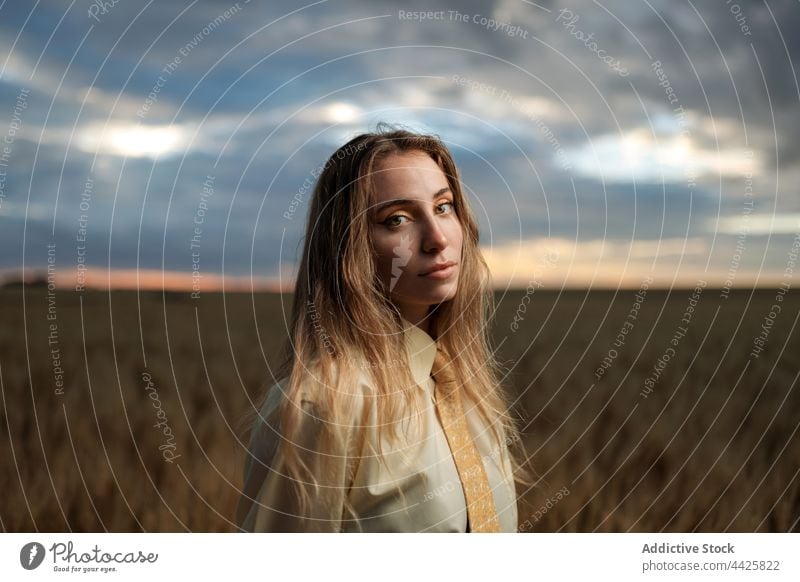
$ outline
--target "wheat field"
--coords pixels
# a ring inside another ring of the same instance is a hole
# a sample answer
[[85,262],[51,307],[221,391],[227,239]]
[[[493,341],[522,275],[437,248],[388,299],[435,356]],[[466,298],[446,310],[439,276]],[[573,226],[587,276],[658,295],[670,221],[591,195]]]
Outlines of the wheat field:
[[[627,531],[780,532],[800,530],[800,424],[798,293],[787,292],[775,317],[769,316],[777,291],[735,291],[724,299],[716,289],[704,289],[686,319],[692,289],[650,290],[638,302],[634,291],[498,292],[492,334],[524,434],[524,453],[538,477],[534,488],[519,491],[520,531]],[[54,291],[40,285],[0,290],[0,385],[2,389],[0,525],[5,532],[62,531],[235,531],[233,519],[245,458],[243,417],[270,377],[286,325],[292,298],[275,294],[205,294],[197,300],[184,293],[88,292]],[[761,336],[760,353],[751,355]]]

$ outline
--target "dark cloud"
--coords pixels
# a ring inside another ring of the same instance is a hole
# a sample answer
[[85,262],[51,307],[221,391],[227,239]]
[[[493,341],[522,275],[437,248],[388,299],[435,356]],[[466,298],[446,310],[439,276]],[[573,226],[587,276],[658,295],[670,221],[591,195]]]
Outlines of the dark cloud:
[[[800,12],[790,3],[739,2],[735,13],[729,5],[666,2],[477,2],[327,2],[303,8],[293,2],[252,3],[216,1],[189,2],[117,3],[104,14],[88,15],[93,3],[83,0],[66,12],[61,2],[7,3],[0,8],[0,45],[9,56],[0,75],[0,139],[7,133],[22,86],[30,89],[0,203],[2,268],[20,266],[27,205],[26,262],[44,260],[42,245],[55,238],[65,250],[74,247],[80,197],[89,176],[95,181],[89,223],[91,263],[116,266],[191,270],[187,244],[205,176],[215,175],[215,193],[204,232],[204,266],[221,270],[224,241],[226,272],[248,273],[253,248],[256,269],[275,276],[281,262],[293,262],[302,234],[308,199],[301,201],[291,221],[282,216],[310,173],[344,140],[384,119],[439,133],[454,150],[484,231],[484,239],[499,243],[545,235],[581,240],[713,237],[708,225],[717,217],[740,213],[744,179],[729,164],[721,177],[706,167],[692,192],[673,174],[662,185],[650,179],[619,180],[613,149],[593,175],[561,168],[558,154],[584,152],[635,133],[656,157],[679,130],[673,108],[679,104],[689,116],[693,160],[710,164],[715,152],[728,161],[749,147],[758,155],[756,208],[797,213],[796,196],[780,175],[800,171],[798,66]],[[154,158],[122,155],[133,141],[166,141],[171,134],[136,134],[131,128],[164,128],[177,127],[178,145]],[[617,75],[574,31],[591,36],[597,46],[627,67],[628,76]],[[444,19],[420,22],[400,16],[398,11],[445,11]],[[678,101],[672,104],[651,63],[658,60]],[[570,29],[558,13],[565,6],[578,18]],[[454,74],[486,86],[483,90],[454,82]],[[141,110],[162,75],[162,84],[148,111]],[[455,9],[467,20],[452,18]]]

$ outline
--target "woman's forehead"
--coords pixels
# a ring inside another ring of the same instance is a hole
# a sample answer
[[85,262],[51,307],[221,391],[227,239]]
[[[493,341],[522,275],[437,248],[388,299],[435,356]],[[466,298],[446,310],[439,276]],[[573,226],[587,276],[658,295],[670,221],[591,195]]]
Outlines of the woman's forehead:
[[434,160],[424,152],[408,152],[400,154],[392,154],[381,160],[376,166],[372,177],[375,188],[374,195],[378,201],[395,197],[428,199],[435,192],[448,185],[445,174]]

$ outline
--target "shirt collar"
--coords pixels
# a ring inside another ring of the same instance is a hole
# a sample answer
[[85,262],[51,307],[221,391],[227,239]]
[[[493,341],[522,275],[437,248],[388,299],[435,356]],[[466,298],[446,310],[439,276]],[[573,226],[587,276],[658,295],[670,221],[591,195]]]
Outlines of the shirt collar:
[[412,374],[415,381],[418,385],[424,385],[428,380],[431,375],[432,368],[437,349],[435,340],[429,334],[412,323],[401,317],[401,322],[404,328],[405,342]]

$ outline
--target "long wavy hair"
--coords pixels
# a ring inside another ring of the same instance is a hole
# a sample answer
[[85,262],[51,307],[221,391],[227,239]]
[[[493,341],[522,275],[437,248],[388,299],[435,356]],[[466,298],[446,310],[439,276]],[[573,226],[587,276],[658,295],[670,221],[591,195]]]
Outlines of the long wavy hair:
[[[424,152],[442,169],[454,198],[454,209],[463,231],[461,266],[456,296],[429,309],[430,334],[450,355],[458,384],[490,428],[497,443],[508,448],[516,484],[531,485],[532,479],[525,460],[517,419],[513,414],[509,395],[501,385],[501,369],[490,346],[488,320],[495,307],[490,273],[479,248],[479,228],[464,193],[452,155],[438,136],[421,134],[379,123],[375,132],[358,135],[336,150],[322,167],[311,199],[302,254],[293,299],[290,332],[275,377],[282,380],[283,396],[275,417],[266,421],[277,425],[285,464],[283,470],[293,483],[302,516],[313,493],[326,485],[325,476],[332,474],[324,463],[338,463],[345,448],[339,427],[351,425],[354,413],[356,381],[367,369],[373,389],[364,401],[364,424],[355,427],[359,447],[373,445],[364,438],[368,409],[377,407],[378,450],[371,454],[383,454],[383,441],[396,445],[409,416],[420,413],[419,389],[415,387],[405,349],[402,322],[383,281],[379,278],[368,216],[374,202],[372,177],[381,161],[393,153]],[[322,428],[315,455],[316,463],[309,463],[300,432],[306,412],[303,405],[313,384],[314,413]],[[357,517],[351,506],[345,512]],[[398,365],[380,365],[399,361]]]

